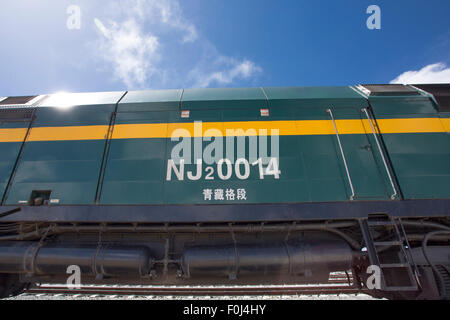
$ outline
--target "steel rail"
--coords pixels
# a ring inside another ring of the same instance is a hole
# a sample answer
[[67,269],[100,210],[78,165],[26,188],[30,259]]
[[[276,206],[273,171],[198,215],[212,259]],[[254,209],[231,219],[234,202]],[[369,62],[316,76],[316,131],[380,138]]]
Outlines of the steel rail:
[[355,285],[353,275],[339,272],[330,274],[328,282],[323,284],[277,285],[265,285],[257,286],[253,285],[245,286],[177,286],[155,285],[150,286],[124,285],[83,285],[78,289],[72,289],[62,285],[43,284],[31,287],[26,290],[24,294],[33,295],[92,295],[115,296],[135,296],[158,295],[165,296],[169,295],[186,296],[209,296],[232,295],[236,296],[247,295],[290,295],[343,294],[353,294],[368,293],[367,289],[360,289]]
[[211,296],[232,295],[236,296],[247,295],[305,295],[328,294],[358,294],[367,292],[356,287],[340,285],[317,285],[313,286],[291,286],[275,287],[271,286],[267,287],[195,287],[156,287],[152,288],[108,287],[83,287],[80,289],[69,289],[66,287],[60,287],[44,286],[35,288],[31,288],[25,291],[25,293],[35,295],[40,294],[55,295],[59,294],[68,295],[101,295],[138,296],[159,295],[164,296],[168,295],[191,296]]

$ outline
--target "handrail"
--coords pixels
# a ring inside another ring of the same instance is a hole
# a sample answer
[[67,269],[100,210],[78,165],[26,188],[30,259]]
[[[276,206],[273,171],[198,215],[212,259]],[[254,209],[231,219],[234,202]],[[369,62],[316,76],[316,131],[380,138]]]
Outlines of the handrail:
[[363,108],[362,110],[366,115],[372,130],[373,135],[376,142],[383,161],[384,165],[390,181],[394,194],[391,195],[391,199],[394,200],[398,194],[393,181],[391,174],[389,169],[383,152],[377,136],[374,127],[372,123],[372,119],[371,119],[367,110],[367,108]]
[[330,115],[334,126],[337,139],[341,153],[345,167],[349,183],[352,193],[351,197],[350,195],[350,200],[353,201],[355,196],[355,193],[353,185],[349,171],[346,159],[341,142],[339,134],[337,128],[335,120],[332,112],[331,109],[327,109],[327,111]]

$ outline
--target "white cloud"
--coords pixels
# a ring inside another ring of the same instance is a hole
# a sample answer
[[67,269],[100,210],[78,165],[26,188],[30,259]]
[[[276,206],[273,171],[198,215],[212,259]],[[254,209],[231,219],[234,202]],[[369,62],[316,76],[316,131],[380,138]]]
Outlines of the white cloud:
[[166,25],[183,32],[183,42],[194,42],[197,38],[197,30],[195,26],[184,18],[182,11],[178,2],[173,0],[129,0],[125,2],[127,9],[134,8],[135,17],[143,21],[148,19],[157,20]]
[[207,87],[211,85],[229,85],[238,80],[250,81],[252,77],[259,73],[263,70],[250,60],[226,56],[220,53],[209,40],[200,36],[195,25],[184,16],[178,1],[174,0],[122,0],[110,2],[109,6],[105,9],[106,17],[95,18],[94,22],[99,34],[99,38],[95,43],[95,49],[103,61],[112,68],[115,77],[121,81],[130,89],[176,87]]
[[426,66],[418,71],[409,71],[405,72],[400,75],[389,83],[394,84],[422,84],[427,83],[431,84],[436,83],[450,83],[450,68],[448,68],[446,64],[442,63],[437,63]]
[[[256,74],[261,72],[262,69],[249,60],[245,60],[241,62],[238,62],[232,59],[230,59],[226,64],[230,67],[221,69],[223,70],[212,71],[208,73],[203,73],[204,71],[197,69],[191,70],[190,76],[196,79],[194,86],[197,87],[208,87],[215,84],[218,85],[226,85],[231,84],[234,80],[239,79],[247,79]],[[227,58],[223,57],[219,60],[227,60]]]
[[105,38],[110,39],[111,37],[111,35],[109,31],[99,19],[95,18],[94,21],[95,24],[98,29],[102,33]]
[[99,43],[99,51],[104,53],[103,58],[107,61],[112,64],[115,76],[121,80],[128,87],[139,86],[143,84],[153,75],[159,73],[156,64],[160,58],[158,51],[159,44],[158,38],[150,34],[144,34],[134,19],[127,20],[120,24],[114,23],[108,28],[98,19],[94,19],[97,28],[102,32],[103,37]]

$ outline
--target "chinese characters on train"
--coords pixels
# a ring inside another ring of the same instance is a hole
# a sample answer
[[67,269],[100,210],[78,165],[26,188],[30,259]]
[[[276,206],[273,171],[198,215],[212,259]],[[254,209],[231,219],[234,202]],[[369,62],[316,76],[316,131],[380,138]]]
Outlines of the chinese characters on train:
[[203,189],[203,197],[205,201],[232,201],[239,200],[237,201],[247,200],[247,194],[246,189],[234,189],[228,188],[226,189]]

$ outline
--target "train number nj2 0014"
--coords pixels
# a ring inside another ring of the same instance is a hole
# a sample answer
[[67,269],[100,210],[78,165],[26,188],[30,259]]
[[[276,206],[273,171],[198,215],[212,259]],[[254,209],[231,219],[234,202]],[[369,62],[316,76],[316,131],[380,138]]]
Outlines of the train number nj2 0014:
[[251,173],[251,168],[253,167],[258,169],[259,177],[262,180],[266,176],[272,176],[276,179],[279,179],[281,172],[279,168],[278,158],[269,158],[268,164],[265,166],[262,159],[260,158],[250,164],[248,160],[244,158],[240,158],[235,161],[234,166],[229,159],[220,159],[215,166],[206,166],[203,170],[203,161],[199,158],[196,163],[196,169],[191,171],[185,171],[185,159],[180,159],[177,165],[173,159],[168,160],[166,181],[171,181],[173,174],[177,180],[182,181],[186,178],[193,181],[200,180],[204,176],[204,180],[216,180],[215,172],[220,180],[229,180],[234,175],[240,180],[245,180],[249,178]]

